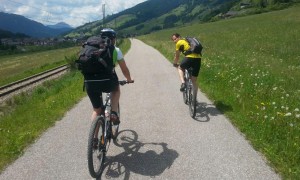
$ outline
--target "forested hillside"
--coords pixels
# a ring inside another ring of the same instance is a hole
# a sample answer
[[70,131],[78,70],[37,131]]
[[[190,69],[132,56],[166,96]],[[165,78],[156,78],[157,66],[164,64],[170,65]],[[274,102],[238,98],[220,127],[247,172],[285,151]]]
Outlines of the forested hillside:
[[113,28],[117,30],[119,34],[142,34],[147,34],[159,30],[178,26],[182,26],[191,23],[202,23],[221,20],[227,18],[231,18],[239,16],[245,16],[251,14],[256,14],[276,10],[283,9],[299,2],[300,0],[162,0],[149,0],[116,14],[108,16],[101,20],[89,23],[79,27],[67,35],[72,37],[82,35],[89,36],[94,34],[98,34],[103,26]]

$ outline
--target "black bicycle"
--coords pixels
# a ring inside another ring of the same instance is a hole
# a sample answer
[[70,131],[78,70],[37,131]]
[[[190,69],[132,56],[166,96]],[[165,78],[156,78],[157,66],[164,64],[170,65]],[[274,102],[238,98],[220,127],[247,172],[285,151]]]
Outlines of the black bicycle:
[[197,99],[195,89],[191,79],[191,75],[190,75],[192,71],[192,67],[188,69],[185,69],[184,78],[185,87],[186,87],[183,92],[183,99],[185,104],[189,105],[189,109],[190,115],[193,119],[194,118],[196,114],[196,108],[197,104],[196,97]]
[[[91,176],[95,178],[99,178],[100,177],[102,173],[106,155],[107,151],[108,151],[111,140],[112,139],[116,139],[118,135],[119,125],[114,124],[110,121],[111,105],[111,93],[107,93],[104,102],[104,106],[102,110],[100,115],[96,117],[93,121],[91,125],[89,134],[88,139],[88,146],[87,150],[88,162],[88,168]],[[119,81],[119,85],[124,85],[128,83],[130,83],[126,81]],[[118,109],[119,119],[120,117],[120,108],[118,104]],[[101,100],[103,101],[103,99],[101,96]]]

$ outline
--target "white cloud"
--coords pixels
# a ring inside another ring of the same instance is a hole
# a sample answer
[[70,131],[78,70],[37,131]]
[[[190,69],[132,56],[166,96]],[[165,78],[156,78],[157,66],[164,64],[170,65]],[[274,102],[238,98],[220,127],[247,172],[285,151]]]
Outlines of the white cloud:
[[105,14],[110,15],[116,13],[134,6],[147,0],[99,0],[50,0],[46,1],[36,0],[29,0],[25,1],[19,0],[2,0],[4,5],[0,7],[0,11],[8,13],[16,14],[21,15],[33,20],[40,22],[44,24],[55,24],[60,22],[64,22],[74,27],[76,27],[92,21],[99,20],[103,18],[102,6],[105,2]]

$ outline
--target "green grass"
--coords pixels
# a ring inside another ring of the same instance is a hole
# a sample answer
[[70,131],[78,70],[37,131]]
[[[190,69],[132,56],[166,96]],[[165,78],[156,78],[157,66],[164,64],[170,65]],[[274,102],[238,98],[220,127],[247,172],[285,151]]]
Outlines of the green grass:
[[65,112],[69,109],[84,96],[82,89],[83,80],[80,73],[71,73],[58,80],[48,82],[34,90],[30,95],[26,94],[23,94],[10,101],[10,105],[15,109],[8,115],[0,117],[0,170],[2,170],[6,165],[10,163],[22,154],[24,149],[43,133],[48,128],[54,125],[56,121],[62,118]]
[[71,47],[73,48],[68,48],[46,51],[35,53],[22,54],[5,56],[0,56],[0,86],[4,85],[9,83],[41,72],[66,63],[65,61],[65,57],[71,56],[79,51],[80,47]]
[[204,46],[204,55],[200,75],[198,79],[200,88],[203,91],[208,95],[210,99],[214,100],[217,107],[231,119],[232,123],[240,129],[250,141],[255,149],[259,151],[266,156],[272,167],[285,179],[300,179],[300,75],[300,12],[300,6],[298,6],[283,10],[263,14],[231,19],[212,23],[194,25],[189,27],[185,27],[167,30],[140,37],[140,39],[159,50],[172,62],[174,49],[174,44],[171,40],[171,35],[175,32],[180,33],[183,37],[189,35],[198,37],[202,42]]
[[[0,107],[1,112],[0,117],[0,172],[4,170],[6,166],[13,162],[16,159],[23,154],[25,148],[32,143],[47,129],[55,124],[55,122],[60,120],[68,110],[72,108],[80,99],[86,95],[82,90],[83,78],[79,71],[73,71],[58,79],[47,82],[37,88],[31,92],[20,94]],[[124,54],[130,49],[130,43],[128,39],[121,41],[118,43]],[[60,54],[61,58],[63,58],[65,54],[70,54],[69,60],[75,57],[73,48],[66,52]],[[50,57],[58,53],[56,51],[48,52]],[[47,59],[40,58],[46,63]],[[19,67],[16,67],[15,71],[17,71]],[[34,53],[31,57],[35,57]]]

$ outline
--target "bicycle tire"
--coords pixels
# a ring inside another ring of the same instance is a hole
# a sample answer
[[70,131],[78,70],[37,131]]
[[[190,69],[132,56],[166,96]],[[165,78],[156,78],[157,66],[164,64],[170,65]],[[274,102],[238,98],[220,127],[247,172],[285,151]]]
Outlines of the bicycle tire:
[[[106,155],[106,149],[103,137],[104,133],[104,124],[103,126],[104,121],[103,117],[100,116],[95,119],[92,123],[89,134],[88,139],[88,146],[87,150],[88,162],[88,167],[90,174],[93,178],[98,178],[101,176],[103,169],[105,159]],[[97,135],[98,141],[95,146],[95,137],[97,133]]]
[[[185,90],[183,91],[183,100],[185,104],[188,104],[188,91],[186,87]],[[187,87],[187,86],[186,86]]]
[[[112,123],[112,138],[114,141],[117,137],[119,132],[119,128],[120,124],[116,125],[113,125]],[[120,120],[120,106],[118,103],[118,114]]]
[[183,92],[183,99],[184,103],[188,105],[189,101],[188,86],[189,85],[188,82],[189,78],[189,74],[188,70],[185,70],[184,76],[184,80],[185,86],[186,87],[184,91]]
[[189,81],[189,89],[188,87],[189,94],[188,92],[189,96],[188,94],[189,100],[189,104],[188,102],[190,115],[193,119],[195,117],[196,113],[196,99],[194,91],[194,88],[192,83],[190,79]]

